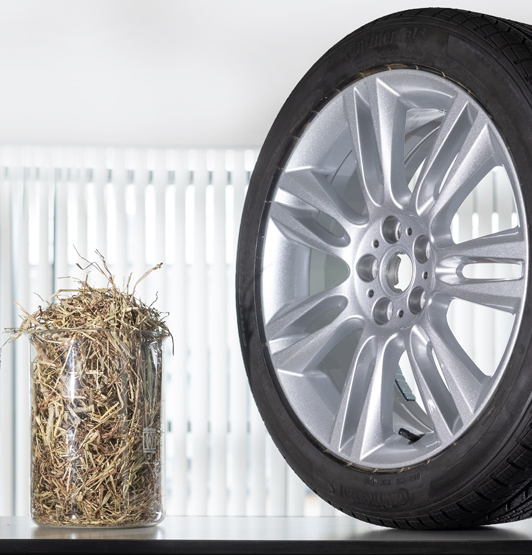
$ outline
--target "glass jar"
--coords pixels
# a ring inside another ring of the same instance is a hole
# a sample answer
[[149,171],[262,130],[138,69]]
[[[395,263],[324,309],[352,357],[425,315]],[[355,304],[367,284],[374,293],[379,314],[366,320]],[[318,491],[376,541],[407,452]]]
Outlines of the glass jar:
[[97,329],[75,330],[63,329],[37,332],[30,334],[31,356],[31,515],[36,524],[53,526],[110,527],[130,527],[155,525],[164,519],[163,497],[164,469],[163,420],[163,381],[162,376],[163,342],[166,337],[163,333]]

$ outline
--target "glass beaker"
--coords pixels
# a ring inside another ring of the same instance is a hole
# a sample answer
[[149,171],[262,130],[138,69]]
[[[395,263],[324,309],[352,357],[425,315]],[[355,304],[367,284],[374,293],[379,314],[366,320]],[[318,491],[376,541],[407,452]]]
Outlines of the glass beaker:
[[94,329],[57,329],[29,334],[31,349],[31,515],[36,524],[90,527],[127,527],[155,525],[164,519],[163,496],[164,479],[163,402],[163,342],[167,335],[158,332]]

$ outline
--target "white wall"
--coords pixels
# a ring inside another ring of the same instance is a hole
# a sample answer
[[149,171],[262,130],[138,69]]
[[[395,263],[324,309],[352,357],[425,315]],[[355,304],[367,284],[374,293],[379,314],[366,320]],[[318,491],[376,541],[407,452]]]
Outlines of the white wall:
[[453,0],[381,0],[374,2],[354,0],[4,0],[0,4],[0,144],[49,144],[161,146],[257,146],[261,144],[279,108],[302,75],[327,49],[356,28],[379,16],[403,9],[433,5],[461,7],[532,23],[532,2],[520,0]]

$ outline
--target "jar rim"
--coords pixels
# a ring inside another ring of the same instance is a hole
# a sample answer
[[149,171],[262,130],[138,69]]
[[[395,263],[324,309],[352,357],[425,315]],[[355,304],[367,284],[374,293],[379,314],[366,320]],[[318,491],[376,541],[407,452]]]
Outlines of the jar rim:
[[99,333],[103,332],[110,333],[122,333],[141,334],[157,336],[169,336],[170,334],[168,331],[160,329],[161,330],[142,330],[118,328],[53,328],[49,329],[33,329],[25,330],[28,335],[44,335],[54,333],[71,333],[75,332],[90,333]]

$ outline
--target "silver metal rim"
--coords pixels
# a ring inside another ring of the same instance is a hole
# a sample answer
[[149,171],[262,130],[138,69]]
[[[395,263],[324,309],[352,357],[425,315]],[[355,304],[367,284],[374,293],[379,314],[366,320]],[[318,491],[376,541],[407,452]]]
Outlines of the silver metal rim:
[[[285,396],[301,422],[326,449],[355,465],[380,469],[400,468],[426,460],[450,446],[474,423],[494,393],[513,350],[526,296],[528,261],[525,210],[515,169],[507,148],[492,119],[470,94],[444,77],[422,70],[400,69],[375,73],[356,82],[331,99],[306,127],[282,171],[269,210],[264,241],[261,284],[262,317],[271,360]],[[490,172],[498,168],[505,172],[513,195],[518,222],[516,226],[455,244],[450,227],[460,205]],[[481,371],[453,334],[448,323],[448,311],[456,298],[514,316],[505,351],[491,375]],[[515,265],[519,270],[510,277],[477,279],[463,274],[467,266],[485,263]]]

